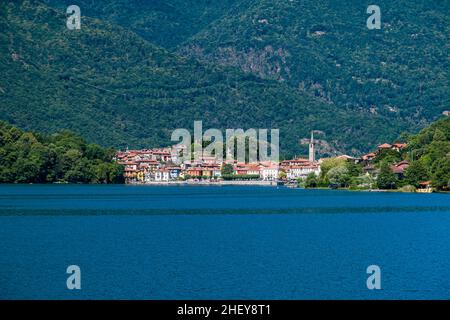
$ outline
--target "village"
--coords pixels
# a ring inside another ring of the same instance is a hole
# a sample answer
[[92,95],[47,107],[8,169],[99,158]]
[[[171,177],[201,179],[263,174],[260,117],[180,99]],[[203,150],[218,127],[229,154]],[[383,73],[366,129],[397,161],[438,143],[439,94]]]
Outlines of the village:
[[310,154],[309,159],[304,159],[300,158],[278,162],[270,161],[266,161],[247,163],[239,162],[236,160],[219,160],[213,156],[201,156],[198,160],[184,161],[178,165],[176,159],[179,150],[175,147],[153,149],[133,150],[119,151],[116,156],[116,161],[124,166],[124,175],[126,183],[131,184],[144,184],[178,182],[186,181],[195,182],[207,181],[212,182],[220,182],[226,180],[235,182],[244,181],[251,182],[254,184],[275,184],[282,180],[293,180],[301,178],[305,178],[312,173],[320,175],[320,162],[315,160],[314,142],[312,137],[310,145]]
[[[126,184],[171,184],[175,183],[212,184],[245,184],[297,186],[299,181],[305,181],[307,177],[313,175],[319,177],[321,173],[321,166],[328,158],[317,159],[313,134],[312,133],[309,145],[309,158],[299,158],[284,160],[279,162],[269,161],[247,163],[235,161],[219,160],[213,156],[203,156],[196,160],[187,161],[177,164],[176,158],[179,151],[176,147],[119,151],[116,156],[116,161],[124,167],[124,175]],[[376,177],[378,171],[375,166],[374,161],[378,155],[390,149],[400,153],[407,145],[403,143],[385,143],[378,146],[376,151],[364,155],[360,157],[353,157],[346,155],[340,155],[333,158],[356,164],[362,167],[364,175]],[[409,166],[409,162],[404,160],[391,165],[391,169],[398,179],[402,179],[406,170]],[[429,188],[429,183],[423,182],[424,189]]]

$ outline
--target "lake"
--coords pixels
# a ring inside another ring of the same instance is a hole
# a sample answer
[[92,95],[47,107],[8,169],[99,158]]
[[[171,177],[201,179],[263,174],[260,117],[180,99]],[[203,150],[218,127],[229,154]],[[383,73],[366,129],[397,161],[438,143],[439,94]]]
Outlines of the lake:
[[[282,187],[222,186],[25,185],[0,185],[0,299],[450,299],[450,194],[421,194],[290,189]],[[68,290],[66,269],[70,264],[81,267],[81,290]],[[378,265],[381,270],[381,290],[367,290],[368,265]]]

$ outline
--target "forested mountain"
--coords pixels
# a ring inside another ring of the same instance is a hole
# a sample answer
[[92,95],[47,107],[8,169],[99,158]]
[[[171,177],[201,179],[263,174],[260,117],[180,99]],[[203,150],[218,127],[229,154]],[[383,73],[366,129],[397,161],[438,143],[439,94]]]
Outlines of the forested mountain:
[[243,6],[236,5],[232,10],[189,40],[179,49],[181,53],[215,63],[234,66],[263,78],[276,79],[287,83],[297,90],[308,92],[349,112],[356,110],[384,115],[389,118],[406,120],[411,128],[422,126],[429,121],[434,120],[445,110],[449,109],[450,96],[449,85],[450,1],[412,0],[381,0],[374,3],[381,8],[381,30],[369,30],[366,25],[367,15],[366,10],[374,1],[342,1],[326,0],[308,1],[292,0],[288,1],[254,0],[249,7],[248,1],[242,1]]
[[68,0],[44,0],[44,2],[61,9],[66,9],[69,5],[76,4],[82,9],[82,15],[100,18],[118,24],[131,30],[142,36],[146,39],[158,45],[168,48],[174,47],[205,28],[210,23],[216,19],[223,16],[237,0],[125,0],[80,0],[76,1]]
[[[338,49],[334,57],[324,41],[331,34],[330,29],[320,38],[313,35],[326,23],[319,9],[324,2],[305,2],[299,10],[297,1],[253,1],[249,0],[203,1],[118,1],[78,1],[83,17],[81,30],[67,30],[64,0],[47,0],[47,5],[41,1],[1,1],[0,10],[0,118],[25,129],[51,133],[64,129],[75,131],[92,142],[119,148],[164,146],[170,143],[170,133],[176,128],[191,128],[194,120],[203,120],[205,128],[280,128],[282,153],[287,156],[305,152],[306,148],[298,142],[313,130],[320,130],[320,150],[324,155],[336,152],[358,153],[372,149],[378,143],[392,140],[403,131],[414,131],[439,114],[448,100],[448,61],[442,59],[448,45],[441,40],[448,25],[441,25],[442,15],[438,14],[417,32],[425,43],[431,46],[427,52],[404,52],[401,58],[414,57],[412,67],[399,63],[391,65],[381,74],[389,79],[396,76],[394,91],[379,89],[392,87],[383,80],[365,81],[383,69],[372,63],[376,53],[367,56],[368,50],[377,49],[372,43],[387,43],[394,54],[396,42],[383,33],[370,33],[364,29],[354,40],[346,40],[360,32],[339,23],[333,24],[343,32],[338,42],[337,34],[328,41]],[[272,55],[255,56],[261,67],[272,69],[273,65],[280,64],[279,75],[260,71],[245,68],[246,52],[272,51]],[[234,61],[221,56],[230,49],[244,52]],[[299,25],[294,10],[306,12],[303,30]],[[398,58],[382,51],[379,58],[387,63]],[[364,80],[362,84],[349,80],[353,74]],[[283,27],[274,27],[272,16],[278,18]],[[254,38],[260,31],[268,35],[261,41]],[[430,36],[437,38],[434,45],[424,39]],[[363,27],[367,16],[363,7],[361,17]],[[397,111],[383,112],[385,104]],[[335,57],[340,69],[329,64]],[[421,92],[413,89],[421,83]],[[351,62],[344,60],[351,53]],[[287,28],[292,19],[293,29]],[[299,36],[298,47],[294,35]],[[365,33],[370,40],[363,40]]]

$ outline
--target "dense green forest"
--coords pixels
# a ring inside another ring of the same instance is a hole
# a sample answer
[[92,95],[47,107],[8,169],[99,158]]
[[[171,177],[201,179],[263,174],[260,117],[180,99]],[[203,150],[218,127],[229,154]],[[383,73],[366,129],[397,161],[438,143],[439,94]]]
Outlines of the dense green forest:
[[174,48],[189,38],[207,27],[210,23],[223,16],[238,0],[130,0],[79,0],[75,2],[71,0],[42,0],[46,3],[62,10],[73,4],[77,4],[83,11],[83,15],[94,17],[109,21],[122,26],[135,32],[147,40],[153,43],[166,48]]
[[[365,28],[366,10],[350,1],[348,6],[333,5],[327,1],[264,1],[242,0],[212,1],[207,0],[127,1],[120,0],[78,1],[83,14],[81,31],[71,31],[66,28],[65,0],[39,1],[1,1],[0,8],[0,118],[23,129],[51,133],[66,129],[76,132],[91,142],[118,148],[164,146],[170,144],[171,131],[179,127],[191,129],[194,120],[203,120],[204,128],[280,128],[281,153],[287,157],[305,153],[308,147],[299,143],[312,129],[320,131],[318,148],[321,155],[331,155],[341,152],[356,154],[367,151],[382,142],[392,140],[404,131],[415,132],[436,118],[448,104],[448,59],[445,54],[449,25],[440,5],[422,1],[415,5],[394,6],[382,0],[382,6],[392,9],[384,13],[385,31],[369,33]],[[408,32],[417,27],[418,40],[413,40]],[[226,57],[228,50],[236,50],[236,60]],[[326,35],[318,37],[312,35],[324,28]],[[406,16],[412,20],[405,24]]]
[[50,135],[43,135],[30,132],[24,132],[15,127],[0,121],[0,183],[52,183],[57,182],[80,183],[123,183],[123,168],[112,160],[115,154],[115,150],[102,148],[95,144],[89,144],[76,134],[66,131]]
[[[326,187],[330,186],[360,189],[401,189],[405,191],[412,191],[419,187],[422,182],[431,181],[432,186],[439,190],[450,190],[450,117],[444,117],[415,135],[402,135],[400,139],[407,143],[407,148],[400,151],[389,149],[379,152],[371,165],[374,170],[369,173],[363,170],[367,163],[356,164],[352,161],[348,161],[342,158],[328,158],[321,165],[321,174],[317,178],[313,173],[304,181],[299,181],[306,187]],[[401,178],[395,174],[391,166],[404,160],[409,164]]]
[[[408,0],[354,1],[350,0],[285,1],[255,0],[251,1],[237,1],[232,9],[203,30],[183,43],[179,49],[181,53],[218,64],[234,66],[265,79],[274,79],[285,82],[297,90],[309,93],[324,101],[332,103],[349,112],[358,110],[383,115],[389,118],[406,121],[410,128],[424,126],[427,122],[435,120],[443,111],[448,110],[450,98],[449,75],[450,9],[450,1]],[[370,4],[377,4],[381,10],[381,30],[369,30],[365,24],[369,15],[365,11]]]
[[424,129],[418,134],[408,138],[408,147],[403,157],[411,162],[411,166],[407,169],[406,176],[406,182],[417,187],[419,181],[432,180],[433,185],[438,188],[445,188],[450,191],[450,116],[433,123],[430,127]]

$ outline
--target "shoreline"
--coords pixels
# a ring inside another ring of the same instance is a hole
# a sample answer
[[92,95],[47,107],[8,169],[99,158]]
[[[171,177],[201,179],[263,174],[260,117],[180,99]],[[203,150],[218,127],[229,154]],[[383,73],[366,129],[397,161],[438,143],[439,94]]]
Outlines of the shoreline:
[[[171,181],[161,182],[151,181],[153,182],[137,183],[109,184],[91,183],[0,183],[0,185],[38,185],[42,186],[57,185],[96,186],[104,185],[115,186],[198,186],[255,186],[278,187],[283,187],[292,189],[313,190],[345,191],[353,192],[396,193],[415,193],[419,194],[421,192],[404,191],[397,189],[391,189],[387,190],[379,189],[360,189],[342,188],[334,189],[323,187],[309,188],[289,186],[285,184],[280,184],[276,181],[214,181],[216,182],[208,181]],[[450,194],[450,191],[438,191],[436,190],[431,193],[446,194]],[[425,194],[431,194],[429,193],[422,193]]]
[[227,186],[231,185],[240,186],[279,186],[277,181],[214,181],[216,182],[210,181],[170,181],[162,182],[150,181],[152,182],[138,183],[129,183],[124,185],[143,186],[165,186],[174,185],[172,186],[180,185],[178,186],[185,185],[191,185],[189,186],[195,185],[218,186]]

